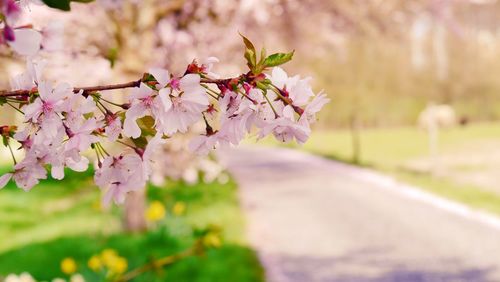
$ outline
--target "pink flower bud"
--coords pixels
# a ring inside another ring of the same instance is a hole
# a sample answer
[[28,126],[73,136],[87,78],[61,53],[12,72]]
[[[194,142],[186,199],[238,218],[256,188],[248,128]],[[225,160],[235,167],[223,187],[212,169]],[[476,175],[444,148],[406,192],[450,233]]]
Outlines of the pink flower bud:
[[15,39],[15,37],[14,30],[9,26],[7,24],[3,30],[3,36],[6,41],[14,41]]
[[143,157],[145,150],[141,148],[135,147],[134,150],[141,158]]
[[10,16],[19,14],[21,10],[20,9],[19,5],[13,0],[7,0],[7,2],[5,6],[5,11],[6,15],[10,17]]

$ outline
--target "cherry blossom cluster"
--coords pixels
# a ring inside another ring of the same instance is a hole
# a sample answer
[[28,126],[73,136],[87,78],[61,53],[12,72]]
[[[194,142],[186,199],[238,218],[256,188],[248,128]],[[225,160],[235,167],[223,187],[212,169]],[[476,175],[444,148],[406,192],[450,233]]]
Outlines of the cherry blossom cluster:
[[11,0],[0,0],[0,45],[5,44],[12,48],[17,53],[20,55],[27,56],[35,55],[40,49],[42,44],[43,39],[42,32],[36,30],[30,25],[19,25],[23,9],[28,9],[30,4],[33,3],[40,4],[40,1],[32,0],[23,0],[19,1]]
[[[205,133],[190,140],[189,149],[200,154],[207,154],[214,148],[239,144],[247,135],[255,130],[259,139],[271,135],[284,142],[295,140],[299,143],[305,143],[310,133],[310,125],[315,121],[317,112],[329,101],[323,93],[315,95],[307,79],[303,79],[298,76],[289,77],[282,68],[274,67],[269,75],[263,72],[270,65],[278,65],[289,60],[292,55],[277,54],[261,60],[260,64],[249,61],[250,71],[234,78],[222,79],[210,71],[217,58],[209,58],[205,64],[199,64],[195,61],[188,65],[183,75],[176,76],[163,69],[152,69],[139,80],[122,84],[81,88],[75,88],[66,83],[54,84],[43,79],[44,61],[29,61],[25,72],[12,79],[13,91],[0,91],[0,104],[14,108],[23,115],[23,127],[7,126],[0,127],[0,132],[4,142],[11,152],[15,164],[13,170],[0,177],[0,189],[11,179],[21,188],[28,191],[49,174],[55,179],[64,179],[65,168],[77,171],[86,171],[89,165],[88,151],[94,151],[96,156],[94,181],[104,192],[103,203],[108,204],[112,201],[122,204],[128,192],[143,189],[151,176],[155,156],[165,142],[174,135],[185,133],[198,122],[204,123]],[[102,91],[122,88],[132,88],[125,103],[114,102],[104,96]],[[24,159],[16,161],[13,147],[17,142]],[[119,153],[109,153],[105,146],[110,147],[111,143],[121,146]]]
[[[211,103],[205,112],[206,134],[194,138],[190,144],[191,150],[199,153],[206,154],[213,148],[221,146],[237,145],[256,127],[259,140],[270,134],[274,135],[277,140],[284,142],[289,142],[295,140],[300,144],[305,143],[310,134],[310,125],[316,120],[316,114],[329,100],[323,92],[315,96],[309,84],[309,79],[302,79],[298,76],[289,77],[283,69],[275,67],[270,75],[261,75],[254,77],[250,74],[218,84],[219,92],[214,94],[218,104],[218,109]],[[215,131],[210,122],[217,124],[219,129]]]

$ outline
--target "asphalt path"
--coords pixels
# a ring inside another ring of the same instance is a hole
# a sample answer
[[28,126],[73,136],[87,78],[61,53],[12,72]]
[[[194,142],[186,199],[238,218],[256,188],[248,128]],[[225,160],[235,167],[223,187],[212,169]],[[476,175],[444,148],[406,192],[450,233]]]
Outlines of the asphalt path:
[[300,152],[285,149],[248,147],[222,152],[221,157],[238,182],[240,189],[240,200],[247,216],[248,241],[257,251],[266,271],[268,281],[275,282],[378,281],[500,281],[500,219],[471,209],[464,206],[426,193],[377,173]]

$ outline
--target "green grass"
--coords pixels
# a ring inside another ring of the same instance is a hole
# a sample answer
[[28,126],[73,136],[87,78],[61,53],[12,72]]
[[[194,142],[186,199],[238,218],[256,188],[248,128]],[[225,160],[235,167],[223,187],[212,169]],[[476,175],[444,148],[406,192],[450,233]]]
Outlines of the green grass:
[[[405,161],[415,158],[428,156],[429,152],[428,145],[428,138],[426,132],[413,127],[397,128],[366,129],[361,131],[361,153],[360,164],[382,168],[393,168],[400,165]],[[310,139],[302,148],[308,151],[348,162],[352,160],[352,144],[350,132],[347,130],[338,130],[324,131],[318,130],[313,133]],[[442,130],[439,137],[439,145],[442,152],[451,151],[458,147],[474,142],[485,140],[500,139],[500,123],[479,123],[468,126]]]
[[[263,281],[263,271],[254,252],[246,246],[243,234],[244,222],[236,196],[236,186],[233,181],[223,185],[214,183],[191,186],[183,183],[172,182],[164,187],[148,187],[148,200],[158,200],[164,203],[168,211],[167,217],[146,233],[133,235],[121,232],[119,207],[103,212],[99,207],[100,191],[91,184],[91,172],[84,174],[70,174],[64,181],[46,180],[27,193],[10,184],[0,192],[0,275],[27,271],[40,280],[50,280],[56,277],[67,277],[60,271],[60,261],[67,256],[76,259],[79,273],[83,274],[87,281],[101,281],[102,277],[96,275],[86,265],[89,258],[107,248],[112,248],[128,260],[130,270],[139,266],[154,258],[175,254],[193,245],[196,230],[216,225],[221,229],[222,247],[208,250],[206,255],[189,257],[166,268],[162,271],[144,274],[132,281]],[[186,213],[177,217],[171,213],[172,206],[179,201],[186,203]]]
[[120,228],[120,220],[115,211],[103,213],[96,207],[99,202],[100,194],[97,188],[91,184],[92,179],[89,173],[81,175],[74,173],[69,173],[64,181],[47,180],[43,181],[30,192],[25,192],[11,183],[0,191],[0,238],[0,252],[20,247],[28,244],[55,239],[61,236],[92,234],[109,234],[117,232]]
[[439,178],[428,175],[417,175],[409,172],[401,171],[393,174],[398,180],[412,184],[427,191],[450,199],[459,202],[463,203],[473,208],[500,215],[500,194],[492,192],[473,185],[458,184],[447,179]]
[[[429,156],[428,138],[426,132],[415,127],[397,127],[395,128],[375,128],[361,130],[360,138],[361,148],[360,165],[388,169],[392,169],[398,167],[405,161],[415,158]],[[305,144],[301,146],[294,143],[286,144],[280,143],[276,141],[271,136],[260,141],[260,144],[274,146],[278,145],[307,151],[330,158],[341,161],[351,163],[353,159],[353,152],[352,139],[350,131],[346,129],[334,129],[330,130],[320,129],[314,130],[310,138]],[[500,123],[477,123],[464,127],[460,127],[442,130],[439,136],[439,146],[441,152],[447,152],[452,151],[464,145],[485,140],[500,140]],[[245,142],[250,143],[249,139]]]

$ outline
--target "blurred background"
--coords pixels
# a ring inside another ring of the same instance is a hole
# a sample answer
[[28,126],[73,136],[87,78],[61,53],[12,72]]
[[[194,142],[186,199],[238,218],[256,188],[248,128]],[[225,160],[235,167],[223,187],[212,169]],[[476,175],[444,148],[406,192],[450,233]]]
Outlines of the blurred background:
[[[46,77],[80,86],[115,83],[137,79],[151,67],[164,67],[179,75],[194,58],[202,61],[211,56],[220,58],[215,70],[223,76],[236,75],[246,71],[239,31],[259,46],[266,46],[268,53],[295,50],[294,60],[283,68],[291,75],[311,76],[316,93],[323,89],[331,100],[321,113],[310,141],[303,146],[279,144],[272,140],[261,140],[258,145],[279,150],[301,150],[305,156],[315,155],[330,160],[331,164],[348,163],[356,179],[359,167],[367,168],[474,210],[481,210],[495,217],[500,211],[500,2],[496,0],[322,0],[256,0],[234,1],[210,0],[97,0],[89,4],[72,3],[72,12],[61,12],[33,4],[25,20],[44,30],[43,55],[48,61]],[[68,281],[111,281],[119,275],[164,256],[173,255],[189,248],[201,240],[204,250],[162,268],[153,269],[138,276],[134,281],[262,281],[270,277],[275,260],[268,261],[258,242],[267,238],[247,236],[260,218],[247,210],[258,209],[250,191],[238,192],[247,182],[243,167],[232,170],[232,164],[253,160],[244,154],[236,161],[223,157],[198,158],[186,152],[187,137],[178,137],[165,147],[152,183],[146,192],[131,196],[126,205],[106,210],[100,206],[100,192],[92,183],[92,173],[71,174],[63,181],[47,180],[27,194],[11,185],[0,192],[0,276],[27,272],[38,280],[49,280],[59,277]],[[9,77],[25,69],[21,60],[0,48],[0,89],[9,89]],[[390,281],[493,281],[484,276],[437,276],[428,280],[412,280],[406,276],[385,276]],[[357,278],[294,276],[285,271],[284,281],[371,281]],[[0,124],[19,123],[15,112],[3,107]],[[2,171],[7,171],[11,165],[7,152],[1,149]],[[347,185],[322,182],[315,185],[342,187]],[[118,101],[124,96],[118,92],[109,94]],[[273,165],[260,160],[255,164],[264,167]],[[286,179],[286,168],[275,171]],[[285,184],[272,180],[280,190]],[[500,247],[500,239],[488,241]],[[246,144],[256,143],[252,135]],[[200,129],[194,128],[190,134],[198,134]],[[270,152],[268,161],[275,160]]]

